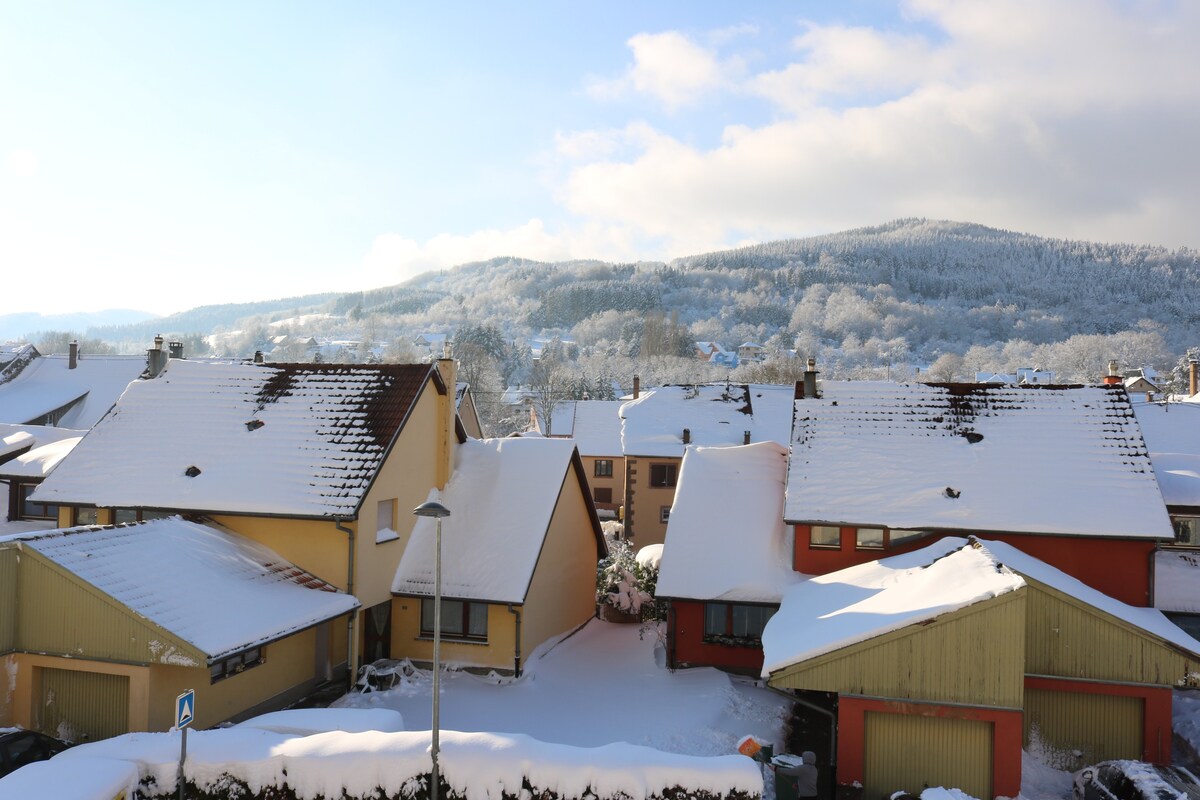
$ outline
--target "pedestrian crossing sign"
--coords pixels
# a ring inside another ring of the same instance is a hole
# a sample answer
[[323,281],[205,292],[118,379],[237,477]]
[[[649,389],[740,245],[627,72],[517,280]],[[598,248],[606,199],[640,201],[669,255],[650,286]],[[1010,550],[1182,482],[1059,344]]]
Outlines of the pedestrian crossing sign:
[[191,724],[194,718],[195,703],[194,694],[194,690],[190,689],[176,697],[175,728],[180,729],[185,728]]

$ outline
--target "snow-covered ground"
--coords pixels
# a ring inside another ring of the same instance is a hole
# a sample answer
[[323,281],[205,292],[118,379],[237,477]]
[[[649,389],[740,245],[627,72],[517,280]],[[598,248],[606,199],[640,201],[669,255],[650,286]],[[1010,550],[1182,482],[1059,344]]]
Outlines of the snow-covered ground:
[[[661,626],[620,625],[593,620],[575,634],[539,649],[527,661],[524,674],[517,681],[453,671],[443,676],[440,709],[440,727],[452,730],[525,734],[541,741],[592,747],[621,741],[671,752],[694,755],[726,755],[736,752],[736,742],[747,734],[782,746],[782,724],[790,704],[785,696],[714,669],[666,670]],[[348,695],[334,704],[341,707],[387,708],[400,711],[409,730],[427,729],[431,724],[430,673],[409,670],[396,687],[387,691]]]

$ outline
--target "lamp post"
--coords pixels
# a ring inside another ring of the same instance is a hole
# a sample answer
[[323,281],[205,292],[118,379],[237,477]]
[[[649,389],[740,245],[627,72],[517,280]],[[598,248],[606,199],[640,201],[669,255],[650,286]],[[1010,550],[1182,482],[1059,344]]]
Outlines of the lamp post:
[[441,589],[441,520],[450,515],[449,509],[437,502],[428,501],[413,509],[413,514],[419,517],[429,517],[435,519],[434,603],[432,714],[431,734],[432,738],[431,752],[432,759],[431,800],[438,800],[440,779],[439,760],[440,696]]

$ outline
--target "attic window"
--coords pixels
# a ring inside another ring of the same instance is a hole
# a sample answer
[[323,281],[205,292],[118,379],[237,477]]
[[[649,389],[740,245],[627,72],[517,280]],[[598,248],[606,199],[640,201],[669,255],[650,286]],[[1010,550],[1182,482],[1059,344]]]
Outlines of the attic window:
[[262,420],[257,419],[246,422],[245,425],[248,431],[253,431],[258,429],[264,426],[265,424]]
[[195,465],[191,465],[186,469],[184,474],[188,477],[195,477],[201,474],[201,470],[197,467]]

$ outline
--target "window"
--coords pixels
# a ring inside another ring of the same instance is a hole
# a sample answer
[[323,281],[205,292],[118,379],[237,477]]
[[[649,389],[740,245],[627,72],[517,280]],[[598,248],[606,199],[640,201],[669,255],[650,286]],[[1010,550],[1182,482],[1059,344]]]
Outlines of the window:
[[810,529],[810,547],[817,548],[840,548],[840,528],[835,526],[825,526],[813,525]]
[[33,501],[30,496],[36,488],[36,484],[20,484],[20,491],[21,502],[20,515],[21,519],[40,519],[57,520],[58,510],[58,505],[49,504]]
[[664,506],[660,508],[660,522],[665,523],[669,521],[671,510],[671,506]]
[[210,681],[214,683],[242,672],[248,669],[264,663],[263,648],[253,648],[210,664]]
[[395,529],[397,523],[396,518],[397,500],[393,499],[379,501],[377,505],[376,538],[376,544],[388,541],[399,540],[399,535]]
[[73,525],[77,526],[90,525],[95,525],[98,521],[98,509],[94,507],[76,507],[73,511]]
[[[488,605],[484,603],[449,600],[442,598],[441,632],[444,637],[460,639],[487,641],[487,621]],[[434,601],[430,599],[421,599],[421,636],[432,636],[434,629]]]
[[677,465],[673,464],[652,464],[650,470],[650,485],[653,487],[674,487],[676,484],[677,472]]
[[613,460],[609,459],[598,459],[595,461],[594,472],[594,477],[612,477],[613,473]]
[[880,528],[857,528],[856,539],[856,549],[884,549],[884,529]]
[[1192,545],[1200,545],[1200,517],[1173,517],[1172,522],[1175,532],[1175,540],[1177,544]]
[[593,490],[594,500],[597,503],[612,504],[612,489],[598,487]]
[[160,511],[136,509],[126,509],[118,508],[113,510],[113,523],[117,524],[139,522],[165,518],[171,516],[171,512],[165,511]]
[[761,640],[761,636],[767,622],[776,611],[776,607],[742,604],[716,603],[705,603],[704,641],[711,643],[733,644],[747,646],[757,646]]
[[927,531],[919,530],[908,530],[890,529],[888,538],[891,545],[894,545],[929,535]]

